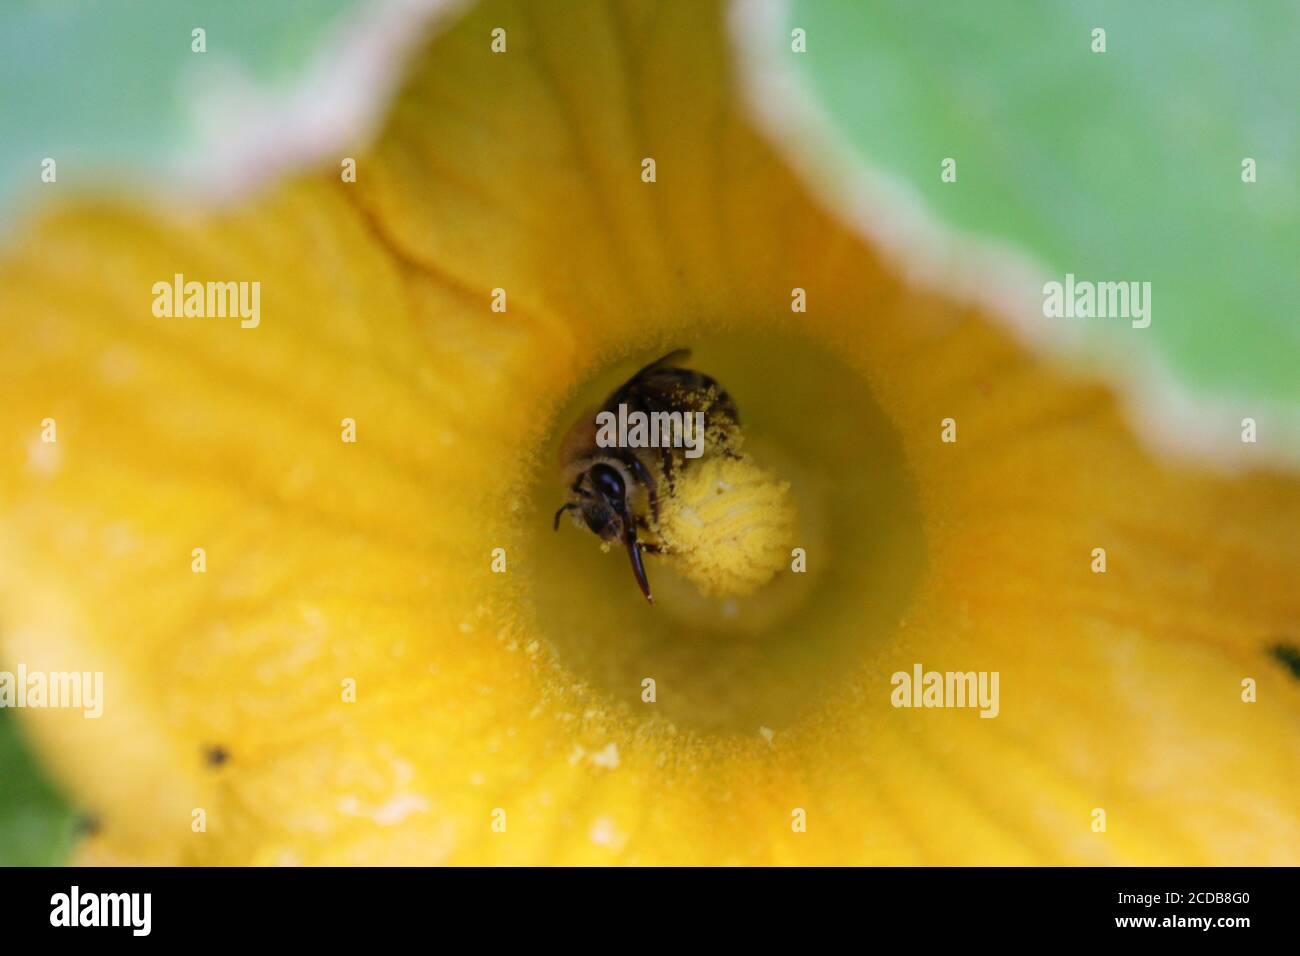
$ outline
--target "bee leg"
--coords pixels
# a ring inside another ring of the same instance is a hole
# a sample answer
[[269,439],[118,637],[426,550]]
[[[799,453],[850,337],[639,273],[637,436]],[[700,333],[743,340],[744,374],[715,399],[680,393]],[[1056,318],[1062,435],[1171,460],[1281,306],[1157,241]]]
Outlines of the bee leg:
[[[642,541],[638,539],[641,549],[644,553],[655,554],[661,554],[665,553],[661,545]],[[654,532],[644,517],[638,517],[636,521],[636,527],[643,532]]]
[[[653,390],[644,390],[637,382],[633,381],[626,388],[625,400],[630,411],[640,412],[648,417],[661,412],[672,412],[676,409],[672,403]],[[662,451],[664,458],[663,464],[665,475],[671,485],[671,463],[669,459],[671,454],[667,446],[662,446]]]
[[646,488],[653,520],[657,524],[659,517],[659,506],[657,490],[657,483],[649,470],[633,451],[627,450],[619,458],[631,469],[635,476]]
[[667,481],[671,490],[673,486],[672,450],[664,446],[661,450],[662,463],[666,481]]

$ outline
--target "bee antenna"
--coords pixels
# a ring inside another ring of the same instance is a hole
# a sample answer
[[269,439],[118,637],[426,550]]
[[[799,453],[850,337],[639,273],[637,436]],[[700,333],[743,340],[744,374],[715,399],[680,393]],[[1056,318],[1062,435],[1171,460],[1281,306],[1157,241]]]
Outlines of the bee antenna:
[[560,507],[555,514],[553,524],[553,529],[558,532],[560,518],[563,513],[567,511],[572,510],[578,506],[575,503],[569,502]]

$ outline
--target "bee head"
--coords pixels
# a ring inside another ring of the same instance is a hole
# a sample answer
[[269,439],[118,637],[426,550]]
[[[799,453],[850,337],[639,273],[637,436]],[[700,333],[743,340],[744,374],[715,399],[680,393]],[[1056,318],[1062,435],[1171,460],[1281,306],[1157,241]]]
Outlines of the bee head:
[[580,474],[572,487],[571,500],[561,510],[576,510],[590,531],[603,540],[610,541],[621,538],[628,519],[627,489],[623,477],[617,469],[608,464],[596,463]]
[[557,529],[560,517],[565,511],[578,511],[589,530],[605,541],[621,541],[627,548],[637,582],[646,598],[653,604],[641,557],[641,549],[636,536],[635,522],[629,506],[627,483],[621,471],[607,463],[597,462],[581,473],[571,487],[571,499],[556,512],[554,522]]

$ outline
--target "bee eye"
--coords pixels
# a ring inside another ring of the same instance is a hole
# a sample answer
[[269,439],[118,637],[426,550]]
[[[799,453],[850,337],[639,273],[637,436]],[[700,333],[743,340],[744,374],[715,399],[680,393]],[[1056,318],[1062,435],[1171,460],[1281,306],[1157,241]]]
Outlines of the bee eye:
[[591,467],[591,479],[594,486],[609,502],[617,507],[621,507],[624,501],[625,489],[622,478],[616,470],[608,465],[600,464]]

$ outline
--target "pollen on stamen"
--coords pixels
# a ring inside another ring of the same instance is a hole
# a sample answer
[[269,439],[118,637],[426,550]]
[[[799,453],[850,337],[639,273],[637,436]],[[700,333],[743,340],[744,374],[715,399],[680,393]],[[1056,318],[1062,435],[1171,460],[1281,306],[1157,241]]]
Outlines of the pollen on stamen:
[[708,457],[681,473],[656,528],[668,561],[704,595],[714,597],[738,597],[750,595],[769,582],[786,565],[796,533],[797,515],[788,482],[782,481],[744,455]]

